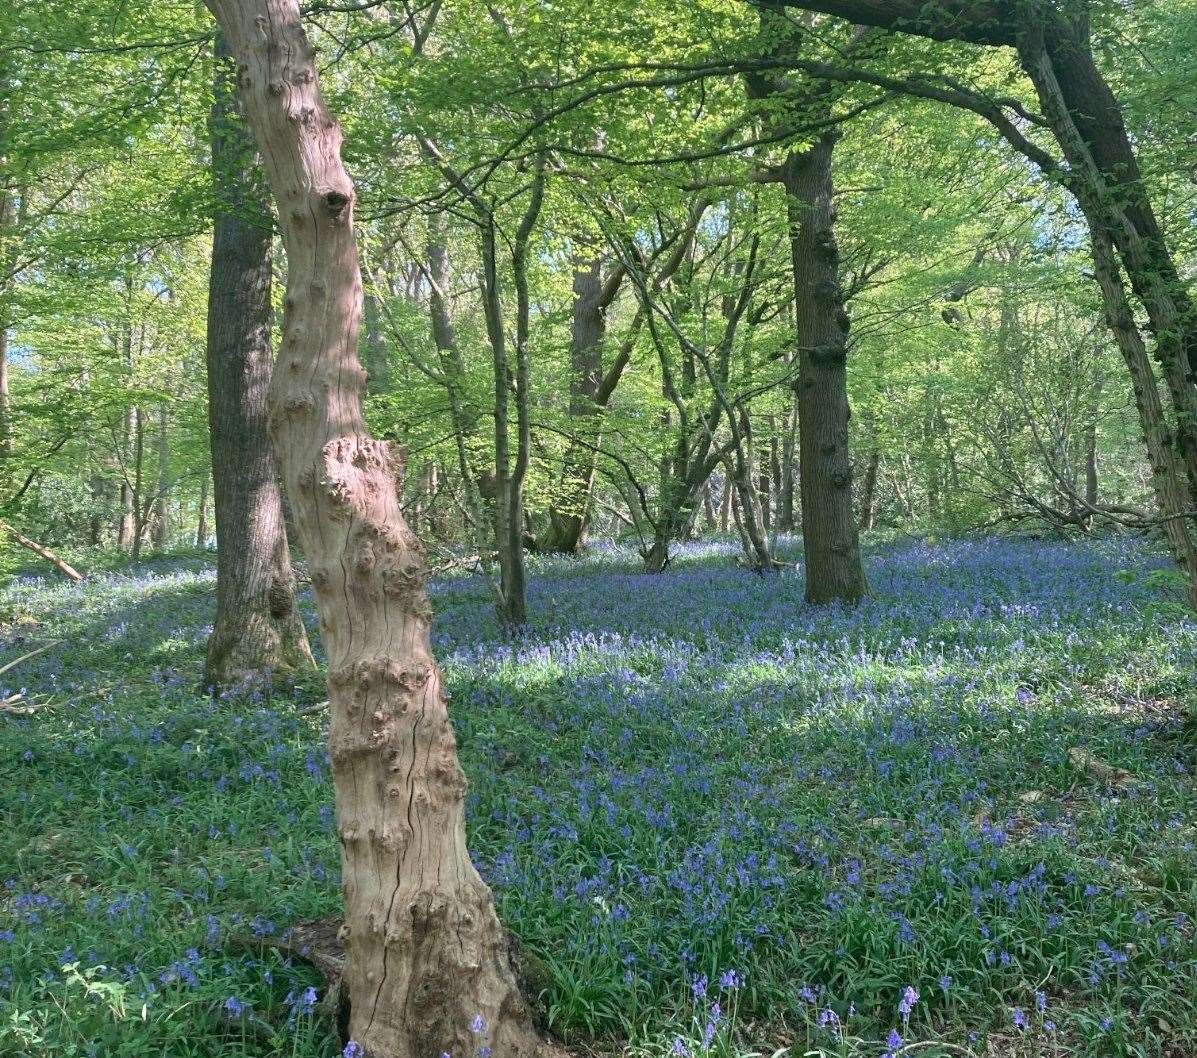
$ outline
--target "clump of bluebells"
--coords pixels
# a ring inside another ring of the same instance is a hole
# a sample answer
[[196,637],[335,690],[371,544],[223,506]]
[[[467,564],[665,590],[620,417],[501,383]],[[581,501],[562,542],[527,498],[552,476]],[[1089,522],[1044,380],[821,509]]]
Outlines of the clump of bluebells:
[[[868,558],[872,597],[858,607],[806,607],[800,566],[765,579],[735,568],[726,541],[686,546],[667,575],[644,577],[619,549],[601,548],[581,563],[536,559],[529,595],[530,627],[516,640],[501,633],[481,584],[461,576],[434,582],[435,634],[467,775],[470,848],[521,948],[544,1021],[568,1040],[626,1040],[636,1053],[733,1056],[786,1038],[797,1048],[874,1057],[938,1039],[962,1048],[1093,1055],[1197,1044],[1192,893],[1197,884],[1191,742],[1182,705],[1197,695],[1197,627],[1161,591],[1162,556],[1125,541],[1072,544],[998,540],[893,546]],[[306,963],[268,946],[296,922],[337,912],[338,864],[321,714],[301,710],[324,696],[317,684],[207,698],[194,689],[212,610],[212,570],[194,561],[68,586],[13,585],[0,595],[0,660],[32,639],[63,641],[19,670],[20,684],[62,704],[31,719],[0,719],[5,829],[0,833],[0,1054],[359,1056],[320,1010],[317,975]],[[1076,746],[1134,779],[1113,786],[1069,762]],[[477,1058],[490,1046],[484,1023],[476,1035]]]

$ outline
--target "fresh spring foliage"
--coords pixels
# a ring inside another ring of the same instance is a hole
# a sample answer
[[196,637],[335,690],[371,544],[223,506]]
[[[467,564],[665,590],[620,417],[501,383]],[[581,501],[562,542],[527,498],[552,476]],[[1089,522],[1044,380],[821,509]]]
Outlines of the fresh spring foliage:
[[[801,569],[763,578],[732,566],[736,545],[718,541],[687,545],[668,578],[634,574],[635,556],[604,546],[583,563],[538,560],[530,589],[532,624],[516,642],[499,634],[486,588],[473,576],[435,582],[436,649],[444,665],[470,788],[470,847],[523,954],[524,970],[545,1022],[568,1040],[625,1041],[630,1054],[691,1056],[765,1054],[894,1055],[913,1042],[944,1041],[978,1055],[1186,1054],[1197,1042],[1197,867],[1193,729],[1182,708],[1197,692],[1197,626],[1170,594],[1163,556],[1124,540],[1067,544],[992,539],[967,543],[903,542],[872,552],[866,565],[875,596],[856,608],[803,606]],[[214,601],[208,560],[181,556],[70,586],[19,578],[0,596],[4,656],[50,639],[58,645],[4,677],[46,708],[32,716],[0,718],[3,818],[0,891],[0,1053],[15,1058],[261,1056],[332,1058],[343,1051],[317,993],[323,982],[303,963],[244,943],[338,910],[338,861],[318,688],[208,699],[193,687]]]

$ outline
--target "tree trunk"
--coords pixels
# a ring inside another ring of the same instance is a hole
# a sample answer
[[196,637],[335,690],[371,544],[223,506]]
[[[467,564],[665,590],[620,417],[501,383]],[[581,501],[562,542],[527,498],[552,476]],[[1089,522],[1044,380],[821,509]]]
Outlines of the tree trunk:
[[702,494],[703,524],[706,531],[710,532],[716,530],[716,513],[711,494],[711,482],[709,478],[703,487]]
[[[130,468],[134,450],[135,408],[129,408],[124,412],[119,455],[120,468],[122,476],[120,487],[120,513],[117,532],[117,548],[124,554],[132,551],[135,526],[135,506],[134,493],[130,480]],[[126,325],[121,341],[124,360],[131,372],[132,347],[131,327]]]
[[[7,252],[8,242],[17,226],[17,212],[14,195],[8,186],[0,186],[0,456],[7,457],[12,454],[13,447],[9,374],[9,298],[11,282],[8,278],[12,266]],[[7,104],[0,104],[0,132],[8,132]],[[0,144],[0,173],[4,159],[4,148]]]
[[[1099,226],[1092,230],[1091,248],[1107,321],[1127,368],[1131,382],[1152,474],[1152,484],[1162,521],[1162,532],[1185,580],[1189,605],[1197,611],[1197,545],[1193,536],[1195,521],[1187,512],[1192,510],[1193,489],[1184,460],[1173,443],[1146,345],[1136,325],[1110,241]],[[1094,494],[1096,490],[1096,473],[1094,469]]]
[[[1197,387],[1193,385],[1194,363],[1197,358],[1197,317],[1185,287],[1179,279],[1146,194],[1116,101],[1095,65],[1088,44],[1087,23],[1077,39],[1050,46],[1033,34],[1019,45],[1020,56],[1071,170],[1068,184],[1087,219],[1093,239],[1102,239],[1117,248],[1124,272],[1146,312],[1150,330],[1155,339],[1153,354],[1158,363],[1174,406],[1176,443],[1187,466],[1191,502],[1197,506]],[[1086,90],[1094,93],[1091,107],[1082,102]]]
[[134,407],[132,411],[134,476],[130,500],[132,516],[132,533],[130,556],[133,562],[139,561],[145,532],[147,510],[143,504],[145,451],[145,418],[140,408]]
[[769,473],[771,489],[771,501],[770,505],[771,521],[771,530],[775,532],[781,530],[781,491],[783,483],[783,476],[781,462],[781,443],[776,431],[775,417],[771,415],[769,419],[770,432],[769,453]]
[[207,647],[204,682],[213,688],[267,681],[315,666],[295,598],[296,587],[286,536],[277,471],[268,432],[268,397],[273,367],[271,344],[271,225],[254,160],[253,144],[235,108],[228,48],[221,37],[217,46],[218,63],[210,121],[216,213],[209,292],[207,348],[208,403],[217,542],[217,613]]
[[859,525],[861,533],[871,531],[874,525],[874,513],[876,486],[880,462],[880,452],[879,448],[874,447],[869,456],[869,461],[861,491]]
[[[1099,198],[1112,241],[1118,249],[1124,270],[1147,313],[1160,362],[1175,358],[1182,373],[1191,380],[1197,368],[1197,313],[1171,256],[1142,179],[1135,152],[1117,100],[1093,58],[1088,14],[1083,12],[1076,18],[1055,17],[1042,24],[1033,21],[1019,42],[1019,53],[1067,161],[1083,180],[1086,170],[1096,170],[1104,191]],[[1057,97],[1064,105],[1066,115],[1054,104]],[[1113,219],[1120,212],[1127,223]]]
[[840,284],[834,222],[832,158],[836,134],[824,134],[811,148],[786,160],[785,185],[789,197],[790,225],[797,318],[799,430],[802,528],[806,566],[806,599],[812,603],[859,600],[867,591],[860,554],[852,491],[852,468],[848,444],[849,407],[847,394],[846,353],[847,314]]
[[153,544],[155,550],[162,552],[169,544],[171,489],[170,473],[169,422],[168,408],[165,404],[159,407],[157,446],[158,468],[157,486],[154,499]]
[[644,572],[651,574],[658,574],[664,572],[669,560],[669,545],[670,541],[666,529],[662,527],[655,530],[652,543],[648,551],[644,555]]
[[1085,482],[1084,493],[1086,506],[1090,511],[1097,506],[1099,498],[1098,445],[1098,408],[1100,404],[1102,387],[1101,380],[1097,379],[1094,389],[1094,410],[1085,430],[1085,463],[1084,468]]
[[[500,574],[500,588],[496,609],[500,624],[515,629],[526,623],[526,570],[523,545],[523,503],[521,466],[526,466],[527,453],[524,423],[529,412],[527,405],[526,375],[519,370],[518,360],[521,346],[517,338],[517,369],[511,373],[504,330],[497,264],[497,235],[493,215],[484,221],[482,250],[484,305],[489,341],[492,350],[494,397],[495,481],[493,508],[494,535]],[[514,459],[510,434],[510,397],[513,389],[516,397],[517,431]]]
[[[737,522],[744,548],[744,559],[749,566],[760,571],[771,571],[776,568],[770,548],[766,516],[768,487],[767,474],[756,475],[760,467],[756,457],[750,420],[745,410],[740,407],[738,423],[732,422],[735,438],[738,442],[732,456],[726,462],[728,477],[734,484],[740,517]],[[754,474],[763,479],[763,490],[759,492],[754,483]]]
[[341,130],[321,100],[314,51],[302,29],[297,0],[208,0],[234,50],[248,119],[258,141],[278,210],[289,262],[282,349],[271,393],[271,424],[311,572],[329,664],[330,745],[342,854],[346,960],[344,982],[351,1006],[350,1035],[370,1058],[425,1058],[447,1053],[463,1058],[486,1048],[499,1058],[552,1053],[536,1032],[519,991],[491,894],[471,863],[464,836],[464,780],[429,635],[431,617],[422,549],[405,523],[397,499],[402,453],[368,436],[360,405],[366,377],[355,354],[361,310],[361,286],[352,220],[354,188],[340,161]]
[[771,532],[773,521],[773,483],[771,458],[774,441],[771,437],[767,446],[762,446],[759,456],[758,465],[758,478],[757,493],[762,525],[765,532]]
[[363,336],[363,364],[368,374],[368,393],[373,396],[389,392],[392,387],[391,371],[381,324],[381,311],[377,296],[371,293],[364,295]]
[[569,414],[574,435],[567,447],[557,494],[549,511],[549,526],[537,544],[537,550],[569,554],[576,553],[582,546],[596,469],[597,449],[601,442],[603,408],[610,394],[604,395],[602,352],[606,329],[606,311],[616,295],[623,276],[623,269],[618,267],[606,284],[602,280],[601,257],[579,257],[574,263],[573,293],[570,350],[571,366]]
[[102,512],[108,490],[108,481],[98,473],[91,477],[89,490],[93,511],[89,521],[89,545],[93,547],[99,547],[103,541],[104,520]]
[[795,492],[795,441],[798,428],[798,404],[796,394],[787,419],[786,430],[782,443],[782,468],[779,501],[778,529],[782,531],[792,531],[796,524],[794,504]]
[[208,530],[207,513],[210,477],[210,470],[206,469],[201,477],[198,504],[198,513],[195,543],[197,548],[206,549],[208,541]]

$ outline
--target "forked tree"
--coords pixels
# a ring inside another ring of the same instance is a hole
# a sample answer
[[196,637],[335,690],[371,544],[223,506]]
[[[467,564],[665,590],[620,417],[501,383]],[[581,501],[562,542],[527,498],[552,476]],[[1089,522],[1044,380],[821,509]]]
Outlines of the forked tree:
[[289,265],[281,344],[271,392],[271,429],[312,578],[328,660],[331,718],[330,747],[342,857],[346,958],[345,983],[351,1006],[350,1034],[370,1058],[425,1058],[446,1053],[462,1058],[488,1047],[496,1058],[549,1053],[521,997],[492,895],[468,858],[463,817],[465,782],[429,637],[430,618],[422,549],[403,519],[398,500],[403,454],[367,433],[360,404],[366,377],[356,355],[363,296],[353,224],[354,186],[340,159],[341,130],[322,100],[313,49],[302,28],[297,0],[206,0],[232,49],[246,118],[257,141],[278,213]]

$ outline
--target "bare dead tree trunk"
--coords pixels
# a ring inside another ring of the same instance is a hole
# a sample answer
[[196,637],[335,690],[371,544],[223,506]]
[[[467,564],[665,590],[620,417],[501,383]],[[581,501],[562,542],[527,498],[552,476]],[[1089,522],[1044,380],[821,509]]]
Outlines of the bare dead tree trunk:
[[806,565],[806,597],[809,602],[857,601],[867,593],[852,497],[852,467],[848,444],[848,407],[846,365],[848,319],[840,283],[838,249],[834,233],[835,210],[833,202],[832,155],[838,133],[825,133],[811,148],[786,160],[785,185],[788,194],[797,319],[799,428],[802,527]]
[[271,341],[271,226],[268,204],[261,189],[252,140],[237,112],[228,49],[222,37],[217,42],[217,67],[210,123],[215,191],[217,203],[209,291],[207,350],[208,401],[217,541],[216,617],[207,646],[204,681],[214,688],[272,680],[315,666],[296,602],[296,582],[291,563],[275,459],[268,432],[268,400],[273,368]]
[[314,50],[303,31],[297,0],[208,0],[238,60],[239,84],[278,209],[289,264],[282,347],[271,393],[271,425],[311,572],[329,664],[330,745],[342,854],[346,960],[344,980],[351,1004],[350,1034],[370,1058],[426,1058],[440,1054],[472,1055],[485,1046],[498,1058],[516,1058],[551,1053],[532,1024],[510,963],[509,946],[490,893],[469,860],[463,817],[465,782],[429,637],[430,616],[422,548],[405,523],[397,499],[403,454],[368,434],[360,405],[366,377],[356,353],[361,311],[361,285],[353,224],[354,187],[340,160],[341,130],[321,99]]

